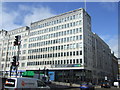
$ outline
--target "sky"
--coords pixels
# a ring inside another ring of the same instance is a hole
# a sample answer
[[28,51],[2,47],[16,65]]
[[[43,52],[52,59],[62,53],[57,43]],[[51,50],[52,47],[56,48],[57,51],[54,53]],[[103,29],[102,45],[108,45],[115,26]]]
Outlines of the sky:
[[[57,15],[73,10],[80,8],[84,8],[85,3],[83,2],[5,2],[1,4],[0,5],[2,7],[0,11],[0,23],[2,23],[0,27],[0,29],[11,30],[24,26],[30,26],[30,23],[33,22],[38,21],[42,19]],[[117,55],[118,53],[118,5],[117,7],[118,3],[116,2],[87,2],[86,5],[86,10],[91,17],[92,31],[97,34],[109,45],[112,50],[113,51],[114,51],[116,56],[119,56]]]

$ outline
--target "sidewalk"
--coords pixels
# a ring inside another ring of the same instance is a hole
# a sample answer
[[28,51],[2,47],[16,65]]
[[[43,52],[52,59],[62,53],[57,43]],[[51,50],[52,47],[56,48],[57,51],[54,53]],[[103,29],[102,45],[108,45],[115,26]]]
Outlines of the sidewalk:
[[[66,86],[70,88],[79,88],[80,86],[80,84],[76,84],[72,83],[73,84],[62,82],[51,82],[56,85]],[[101,88],[101,86],[97,85],[96,84],[95,88]]]
[[75,88],[79,88],[81,86],[79,84],[75,84],[62,82],[52,82],[52,84],[64,86],[69,87],[73,88],[71,87]]

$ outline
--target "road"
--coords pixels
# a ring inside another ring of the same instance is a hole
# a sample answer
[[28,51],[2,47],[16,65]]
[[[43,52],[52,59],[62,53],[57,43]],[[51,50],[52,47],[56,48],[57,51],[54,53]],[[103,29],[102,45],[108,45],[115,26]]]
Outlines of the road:
[[[52,84],[47,85],[51,87],[51,90],[80,90],[80,88],[76,87],[78,88],[71,88],[68,86],[60,85]],[[96,90],[120,90],[120,88],[113,87],[109,88],[102,88],[97,86],[95,89]]]
[[[51,84],[49,84],[47,85],[51,87],[51,90],[80,90],[80,88],[70,88],[69,86],[61,85]],[[120,88],[110,87],[112,88],[102,88],[98,87],[100,88],[95,88],[95,90],[120,90]],[[2,83],[4,84],[6,78],[0,78],[0,90],[1,90],[2,86],[1,82]]]
[[120,88],[113,88],[107,89],[109,88],[98,88],[94,90],[120,90]]
[[[94,90],[120,90],[120,88],[97,88]],[[78,88],[72,88],[70,89],[64,89],[67,90],[81,90]]]

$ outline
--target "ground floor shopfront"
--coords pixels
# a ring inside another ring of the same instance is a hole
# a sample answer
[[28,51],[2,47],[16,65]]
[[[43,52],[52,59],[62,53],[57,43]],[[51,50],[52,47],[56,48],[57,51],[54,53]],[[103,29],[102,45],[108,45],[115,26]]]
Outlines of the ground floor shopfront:
[[98,84],[106,80],[111,81],[111,76],[108,74],[109,75],[101,73],[99,71],[99,73],[95,75],[93,72],[93,71],[85,69],[57,69],[53,70],[55,69],[50,70],[46,69],[47,70],[33,70],[34,72],[38,74],[39,73],[47,74],[49,76],[50,80],[55,81],[62,82],[66,82],[79,83],[84,81],[87,82],[91,82],[95,84]]
[[84,81],[91,82],[92,82],[93,77],[92,76],[92,72],[90,70],[80,69],[76,69],[64,70],[66,69],[58,70],[50,70],[46,69],[48,70],[31,70],[34,71],[36,74],[40,73],[47,74],[50,78],[50,80],[55,81],[62,82],[66,82],[79,83]]
[[83,69],[79,69],[81,70],[56,70],[55,72],[56,76],[55,74],[55,80],[61,82],[66,82],[79,83],[85,81],[92,82],[92,77],[93,79],[91,71]]

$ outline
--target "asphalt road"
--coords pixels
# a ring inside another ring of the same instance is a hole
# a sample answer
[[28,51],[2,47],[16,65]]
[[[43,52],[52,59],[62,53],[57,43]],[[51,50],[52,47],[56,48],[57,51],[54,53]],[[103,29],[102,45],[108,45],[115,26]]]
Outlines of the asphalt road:
[[[95,90],[120,90],[120,88],[95,88]],[[78,88],[72,88],[70,89],[64,89],[67,90],[81,90]]]

